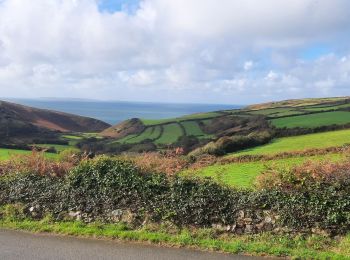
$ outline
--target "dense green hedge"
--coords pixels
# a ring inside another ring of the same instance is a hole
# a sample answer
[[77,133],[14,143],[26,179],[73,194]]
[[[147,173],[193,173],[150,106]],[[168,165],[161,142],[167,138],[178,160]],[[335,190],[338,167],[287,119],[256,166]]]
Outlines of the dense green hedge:
[[64,178],[37,175],[33,173],[11,175],[0,177],[0,205],[23,203],[27,209],[31,207],[39,207],[43,213],[49,213],[58,218],[62,218],[62,213],[72,211],[80,211],[93,220],[99,219],[107,221],[111,210],[127,210],[133,213],[140,224],[145,218],[154,221],[169,221],[179,226],[186,225],[202,227],[209,227],[213,224],[232,225],[236,222],[241,211],[250,212],[252,217],[264,210],[269,210],[279,217],[279,227],[287,227],[295,231],[301,231],[319,228],[330,231],[334,234],[350,231],[350,185],[346,183],[341,185],[308,185],[304,188],[292,189],[286,189],[272,188],[267,190],[253,191],[236,190],[213,183],[209,180],[205,181],[193,180],[176,177],[170,177],[160,174],[148,174],[142,173],[131,163],[124,161],[104,158],[81,163]]

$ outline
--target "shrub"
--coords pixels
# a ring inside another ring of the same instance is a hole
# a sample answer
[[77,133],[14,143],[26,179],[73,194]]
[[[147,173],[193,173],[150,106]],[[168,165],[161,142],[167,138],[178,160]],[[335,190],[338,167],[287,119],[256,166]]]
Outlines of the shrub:
[[259,132],[253,132],[246,136],[239,135],[235,135],[230,137],[226,136],[219,138],[217,141],[208,143],[208,144],[193,151],[190,155],[197,156],[204,154],[217,155],[215,156],[225,155],[225,154],[241,150],[260,145],[267,143],[273,138],[272,133],[265,131]]
[[292,170],[271,169],[259,177],[257,181],[257,186],[262,189],[271,190],[276,190],[280,194],[281,199],[276,200],[274,207],[278,208],[283,223],[294,228],[301,229],[319,228],[337,233],[350,230],[350,161],[336,163],[330,162],[323,162],[317,163],[313,162],[309,162],[291,169]]

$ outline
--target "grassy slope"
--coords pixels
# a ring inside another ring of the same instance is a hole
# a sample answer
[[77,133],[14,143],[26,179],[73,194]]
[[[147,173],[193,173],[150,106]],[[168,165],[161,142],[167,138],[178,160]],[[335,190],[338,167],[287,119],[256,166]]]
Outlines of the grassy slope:
[[339,130],[341,131],[336,131],[320,133],[304,135],[292,137],[279,138],[275,140],[268,144],[228,155],[229,156],[237,156],[251,154],[255,155],[258,154],[274,154],[282,152],[292,151],[297,150],[303,150],[313,148],[322,148],[335,146],[339,146],[350,143],[350,130]]
[[188,176],[194,176],[202,178],[211,177],[215,181],[227,185],[238,188],[251,188],[256,177],[269,167],[287,168],[299,165],[309,160],[315,161],[328,160],[332,160],[334,161],[339,160],[345,157],[344,155],[336,154],[331,154],[324,156],[320,156],[298,157],[282,159],[270,161],[262,161],[239,163],[235,163],[224,165],[220,165],[218,164],[207,167],[202,168],[198,170],[192,171],[188,170],[182,173],[183,175]]
[[[267,166],[288,167],[302,163],[308,160],[316,160],[329,159],[336,160],[340,158],[340,155],[334,154],[335,155],[304,157],[297,157],[264,162],[235,163],[224,165],[215,165],[207,167],[194,171],[185,171],[183,175],[192,175],[202,177],[212,177],[215,181],[236,187],[246,188],[251,186],[254,180]],[[293,137],[280,138],[273,141],[272,143],[232,154],[228,155],[228,157],[245,155],[249,154],[253,155],[268,154],[275,154],[283,152],[302,150],[313,148],[322,148],[335,146],[339,146],[350,143],[350,130],[340,130],[342,131],[337,131],[305,135]]]
[[[291,100],[254,105],[243,109],[226,110],[220,111],[187,115],[181,117],[156,120],[149,120],[141,119],[142,123],[146,126],[146,130],[140,135],[139,132],[135,133],[130,132],[126,137],[112,141],[111,143],[136,143],[141,142],[146,139],[156,140],[159,135],[155,137],[154,135],[150,136],[152,131],[147,128],[157,126],[163,128],[162,137],[153,143],[158,144],[169,144],[176,141],[179,136],[174,126],[175,123],[181,124],[185,129],[187,135],[193,135],[202,138],[214,138],[217,134],[206,135],[197,124],[201,122],[205,124],[218,124],[229,123],[225,120],[225,116],[232,114],[236,116],[247,117],[257,115],[261,115],[266,116],[269,121],[274,125],[278,127],[311,127],[325,126],[335,124],[343,124],[350,123],[350,112],[342,111],[330,111],[333,110],[350,107],[350,99],[345,96],[340,98],[312,99]],[[321,112],[316,114],[304,114],[311,112]],[[220,117],[220,120],[211,120]]]
[[286,127],[289,128],[297,127],[312,128],[327,125],[331,125],[335,124],[340,125],[350,123],[350,112],[342,111],[336,111],[332,112],[328,112],[313,114],[290,117],[280,118],[271,120],[272,124],[277,127],[280,128]]

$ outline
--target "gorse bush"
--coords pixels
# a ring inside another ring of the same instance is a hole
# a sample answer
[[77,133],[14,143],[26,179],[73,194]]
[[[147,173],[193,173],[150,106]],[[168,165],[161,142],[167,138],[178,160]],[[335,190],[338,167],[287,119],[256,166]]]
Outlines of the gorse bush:
[[239,232],[243,227],[246,232],[260,232],[259,226],[264,225],[274,229],[287,229],[291,231],[310,232],[317,229],[321,229],[333,234],[344,233],[350,230],[350,182],[349,163],[338,164],[308,165],[288,171],[278,171],[266,173],[259,181],[259,190],[237,190],[216,184],[209,180],[186,179],[142,170],[129,161],[103,157],[95,159],[83,161],[66,175],[61,177],[31,173],[19,173],[3,175],[0,179],[0,205],[22,203],[27,212],[32,212],[29,216],[41,217],[48,213],[58,219],[66,218],[70,211],[79,214],[86,221],[100,220],[105,221],[114,221],[127,212],[133,223],[140,224],[146,221],[160,222],[165,221],[181,226],[210,227],[214,225],[225,226],[225,230]]

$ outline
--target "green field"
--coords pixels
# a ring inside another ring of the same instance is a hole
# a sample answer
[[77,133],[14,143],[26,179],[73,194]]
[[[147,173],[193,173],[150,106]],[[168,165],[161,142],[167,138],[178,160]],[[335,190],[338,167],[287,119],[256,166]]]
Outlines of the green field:
[[279,117],[293,115],[298,115],[303,113],[302,111],[296,110],[293,108],[274,108],[270,109],[266,109],[250,111],[249,113],[251,114],[268,116],[269,117]]
[[241,163],[235,163],[223,165],[218,164],[207,167],[205,167],[195,171],[188,170],[182,173],[183,175],[188,176],[194,176],[202,178],[210,177],[215,181],[222,184],[228,185],[232,187],[243,188],[251,188],[256,177],[269,167],[284,168],[288,168],[294,166],[299,165],[309,160],[317,161],[326,160],[331,160],[335,161],[346,157],[340,154],[331,154],[324,156],[297,157],[268,161],[261,161]]
[[201,129],[196,121],[186,121],[181,123],[185,129],[186,131],[186,135],[189,136],[191,135],[196,136],[204,136],[206,135]]
[[350,122],[350,112],[342,111],[337,111],[333,112],[328,112],[313,114],[304,115],[288,117],[275,119],[271,120],[273,125],[279,128],[292,128],[296,127],[311,128],[336,124],[337,125],[342,125]]
[[32,152],[30,151],[22,150],[12,149],[0,148],[0,160],[5,160],[9,158],[13,155],[25,154],[29,154]]
[[335,146],[341,146],[345,144],[350,144],[350,130],[341,130],[339,131],[335,131],[320,133],[297,136],[281,138],[277,138],[268,144],[249,149],[243,151],[228,155],[229,156],[237,156],[250,154],[254,155],[265,154],[274,154],[282,152],[297,151],[314,148],[323,148]]
[[179,137],[183,135],[183,132],[180,126],[176,123],[171,123],[173,124],[168,124],[163,126],[164,131],[161,137],[155,141],[155,143],[160,144],[169,144],[173,143],[177,141]]
[[[22,155],[28,155],[32,153],[32,151],[24,150],[12,149],[0,148],[0,161],[6,160],[10,158],[11,156]],[[57,154],[51,153],[45,153],[45,157],[50,158],[57,158]]]
[[333,105],[317,106],[312,106],[303,108],[303,110],[308,111],[328,111],[344,108],[349,108],[350,106],[350,104],[343,104],[339,105]]
[[141,119],[143,124],[147,126],[153,125],[157,125],[170,123],[175,122],[189,121],[192,120],[205,119],[217,117],[221,115],[223,115],[223,113],[215,112],[209,112],[207,113],[200,113],[187,115],[180,117],[176,118],[162,119]]
[[65,145],[49,144],[36,144],[34,145],[42,148],[49,148],[54,147],[57,152],[61,152],[65,150],[71,149],[72,150],[78,151],[80,150],[72,145]]
[[139,135],[128,136],[127,138],[119,140],[118,142],[131,143],[138,143],[143,141],[147,139],[153,140],[159,137],[159,136],[161,132],[161,126],[157,126],[153,127],[149,127]]

